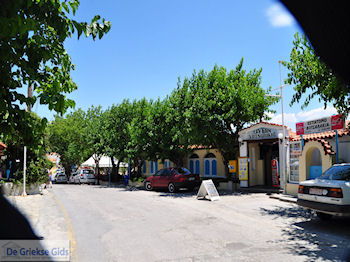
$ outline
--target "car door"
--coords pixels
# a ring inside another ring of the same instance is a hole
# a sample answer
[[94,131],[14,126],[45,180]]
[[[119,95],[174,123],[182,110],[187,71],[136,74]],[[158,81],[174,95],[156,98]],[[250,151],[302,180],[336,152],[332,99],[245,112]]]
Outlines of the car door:
[[163,169],[163,171],[160,175],[159,182],[159,187],[165,187],[163,188],[167,187],[170,181],[170,175],[171,173],[169,169]]
[[160,187],[160,180],[161,174],[163,171],[164,170],[160,170],[156,172],[153,176],[152,183],[152,187]]

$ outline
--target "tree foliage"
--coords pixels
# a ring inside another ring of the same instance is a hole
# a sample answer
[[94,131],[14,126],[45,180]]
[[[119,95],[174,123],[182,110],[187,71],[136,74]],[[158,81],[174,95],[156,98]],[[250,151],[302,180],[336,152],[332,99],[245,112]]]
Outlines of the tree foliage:
[[268,108],[276,101],[276,98],[265,96],[269,90],[264,90],[261,86],[261,70],[255,70],[247,71],[243,69],[243,58],[235,69],[228,71],[223,67],[215,66],[209,73],[202,70],[193,73],[191,77],[179,82],[178,87],[172,95],[173,107],[182,113],[178,116],[183,124],[183,130],[185,129],[190,142],[196,145],[203,145],[219,149],[226,160],[237,158],[238,140],[238,132],[242,130],[245,125],[268,118],[267,113],[272,111]]
[[178,88],[172,92],[170,96],[163,99],[151,100],[143,99],[131,101],[125,99],[122,103],[112,106],[102,113],[101,107],[92,107],[85,112],[80,109],[64,118],[57,117],[50,127],[50,133],[51,143],[61,145],[52,147],[58,154],[63,154],[62,161],[79,164],[93,154],[100,155],[104,154],[122,161],[131,161],[136,171],[140,172],[143,160],[169,159],[179,166],[183,166],[183,160],[191,150],[193,145],[202,145],[219,149],[226,160],[237,158],[238,140],[238,132],[247,124],[265,119],[269,111],[269,106],[276,102],[276,98],[266,96],[267,90],[261,89],[261,70],[243,70],[243,59],[234,70],[227,71],[224,67],[215,66],[210,72],[201,70],[190,77],[178,82]]
[[[106,21],[99,16],[95,16],[90,23],[80,22],[72,19],[79,6],[79,0],[1,0],[0,17],[0,125],[1,133],[9,135],[20,129],[20,136],[29,131],[31,127],[26,120],[31,117],[25,110],[25,105],[31,106],[37,101],[41,104],[48,105],[49,109],[59,113],[64,113],[67,108],[74,106],[74,102],[65,96],[77,88],[70,75],[74,67],[64,47],[64,41],[75,34],[79,38],[83,33],[87,36],[92,36],[93,39],[100,38],[110,29],[110,22]],[[24,89],[29,86],[33,87],[34,92],[32,97],[26,97]]]
[[87,129],[86,116],[86,112],[80,109],[79,109],[69,114],[64,117],[56,116],[54,121],[47,126],[48,137],[48,141],[51,152],[55,152],[59,154],[62,163],[65,168],[67,173],[69,173],[72,166],[81,163],[91,156],[91,150],[87,144],[87,137],[86,133]]
[[294,86],[295,93],[293,96],[291,103],[299,102],[304,98],[305,98],[301,107],[306,107],[314,97],[318,97],[319,101],[324,103],[325,108],[328,103],[332,103],[337,110],[342,113],[348,115],[350,111],[350,104],[349,89],[334,73],[315,53],[313,48],[305,36],[297,33],[295,35],[289,61],[283,61],[282,64],[289,70],[288,77],[285,82]]

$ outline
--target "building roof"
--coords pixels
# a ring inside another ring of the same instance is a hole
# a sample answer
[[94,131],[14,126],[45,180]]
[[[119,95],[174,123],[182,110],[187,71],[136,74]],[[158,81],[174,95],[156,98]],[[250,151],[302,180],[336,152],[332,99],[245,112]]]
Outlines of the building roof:
[[[333,129],[332,131],[327,131],[318,133],[306,134],[303,135],[303,138],[305,141],[314,140],[324,139],[331,138],[335,137],[336,133]],[[350,130],[348,129],[342,129],[338,130],[338,136],[350,135]],[[290,135],[290,140],[293,141],[297,141],[301,140],[301,136],[294,133],[296,135]]]
[[257,125],[262,124],[274,126],[283,127],[283,126],[288,129],[289,129],[287,126],[279,124],[267,122],[266,121],[262,121],[251,125],[248,127],[242,129],[241,131],[252,128],[253,127]]
[[213,146],[198,145],[191,145],[187,147],[190,149],[194,149],[192,150],[199,149],[211,149],[212,147]]

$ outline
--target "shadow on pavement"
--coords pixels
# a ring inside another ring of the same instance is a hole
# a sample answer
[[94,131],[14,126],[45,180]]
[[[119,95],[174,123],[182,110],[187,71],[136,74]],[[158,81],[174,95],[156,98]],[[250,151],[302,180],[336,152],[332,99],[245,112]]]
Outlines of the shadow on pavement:
[[303,255],[308,257],[307,261],[325,260],[334,261],[350,261],[350,218],[335,217],[329,221],[323,221],[317,218],[312,211],[297,206],[295,207],[277,207],[274,209],[270,209],[260,208],[262,215],[270,215],[276,218],[280,217],[285,218],[292,218],[292,223],[283,230],[283,234],[286,238],[279,242],[287,242],[289,251],[297,255]]

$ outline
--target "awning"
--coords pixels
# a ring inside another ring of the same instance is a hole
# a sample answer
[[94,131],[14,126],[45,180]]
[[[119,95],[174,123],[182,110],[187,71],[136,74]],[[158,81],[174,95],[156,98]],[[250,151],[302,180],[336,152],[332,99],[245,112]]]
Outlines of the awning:
[[[99,167],[106,168],[111,168],[112,166],[112,162],[110,158],[111,157],[106,156],[102,156],[100,159],[99,163]],[[93,156],[90,157],[90,158],[81,164],[81,166],[96,167],[96,164]],[[127,167],[128,165],[127,163],[123,162],[121,162],[119,166],[120,167]],[[116,159],[114,159],[114,163],[117,164],[118,162],[118,160]]]

